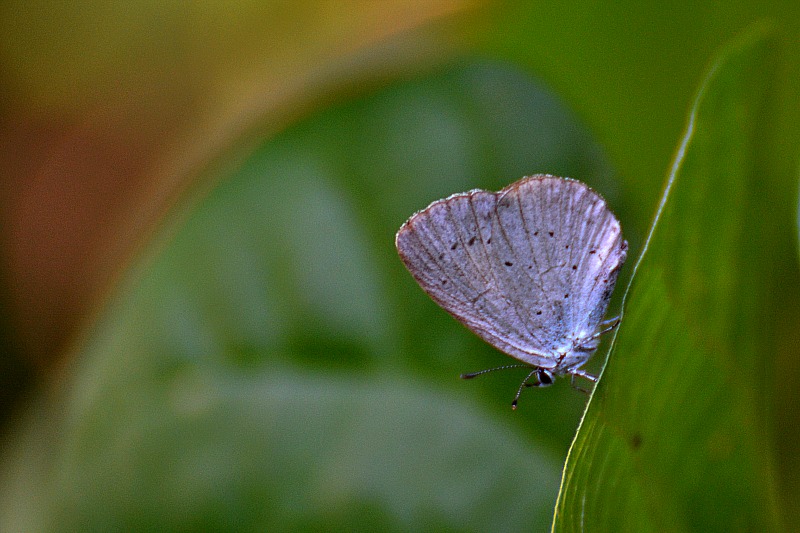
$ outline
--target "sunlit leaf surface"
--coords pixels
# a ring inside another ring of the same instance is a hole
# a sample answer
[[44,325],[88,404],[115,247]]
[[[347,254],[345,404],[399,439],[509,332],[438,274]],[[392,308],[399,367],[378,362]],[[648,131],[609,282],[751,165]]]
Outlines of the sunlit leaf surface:
[[765,196],[754,192],[762,179],[757,169],[761,116],[771,76],[771,42],[757,29],[724,50],[712,67],[697,97],[645,250],[626,296],[624,317],[602,379],[593,396],[567,461],[555,522],[555,531],[772,531],[778,528],[777,498],[767,423],[764,418],[763,364],[771,359],[772,329],[767,318],[773,298],[764,288],[778,254],[764,254],[765,242],[776,243],[774,217],[764,216]]

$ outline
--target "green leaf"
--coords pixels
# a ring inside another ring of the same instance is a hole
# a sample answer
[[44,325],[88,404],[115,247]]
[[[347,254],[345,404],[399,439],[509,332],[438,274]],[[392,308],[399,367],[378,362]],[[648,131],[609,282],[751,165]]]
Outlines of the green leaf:
[[172,227],[126,281],[65,372],[58,388],[42,398],[15,433],[0,467],[0,531],[83,530],[394,530],[507,530],[549,527],[561,466],[585,398],[565,384],[525,399],[524,408],[513,414],[509,405],[520,375],[471,384],[457,379],[460,372],[494,365],[505,359],[433,304],[404,269],[393,245],[394,234],[404,219],[436,198],[478,186],[495,189],[528,173],[544,170],[582,177],[612,197],[609,167],[597,146],[569,113],[527,76],[501,65],[467,61],[424,76],[403,80],[319,112],[262,145]]
[[763,109],[773,73],[773,43],[766,28],[758,27],[727,47],[713,65],[695,101],[651,231],[625,297],[624,316],[603,375],[591,399],[565,466],[554,522],[554,531],[773,531],[780,528],[775,474],[765,404],[764,362],[771,359],[774,339],[769,320],[773,304],[769,280],[777,252],[772,251],[776,223],[761,188],[765,186],[758,167],[763,133]]

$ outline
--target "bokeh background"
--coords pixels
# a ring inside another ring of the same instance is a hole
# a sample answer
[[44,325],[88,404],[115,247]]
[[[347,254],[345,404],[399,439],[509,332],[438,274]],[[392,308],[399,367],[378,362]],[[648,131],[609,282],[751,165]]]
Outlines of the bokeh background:
[[[429,301],[404,270],[393,249],[394,232],[410,214],[442,196],[476,187],[496,190],[524,175],[543,172],[582,179],[604,194],[621,220],[634,259],[646,234],[695,92],[717,49],[756,21],[772,22],[779,37],[773,86],[775,144],[763,170],[781,178],[791,192],[766,215],[795,221],[800,107],[800,13],[793,2],[655,3],[420,1],[354,1],[161,3],[99,2],[80,5],[6,1],[0,7],[0,174],[2,308],[0,522],[5,530],[117,529],[548,530],[563,465],[586,399],[564,383],[524,395],[517,413],[508,408],[520,376],[496,374],[465,384],[457,374],[507,362]],[[791,223],[778,251],[785,267],[768,286],[781,287],[782,311],[776,314],[776,351],[754,379],[764,380],[781,495],[788,523],[797,517],[800,469],[796,445],[800,377],[796,229]]]

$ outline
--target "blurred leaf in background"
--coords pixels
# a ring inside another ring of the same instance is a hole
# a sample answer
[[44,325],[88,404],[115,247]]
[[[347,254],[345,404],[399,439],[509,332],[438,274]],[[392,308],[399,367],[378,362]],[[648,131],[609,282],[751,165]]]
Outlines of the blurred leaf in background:
[[800,20],[794,3],[669,4],[519,3],[309,1],[202,4],[105,3],[74,7],[8,2],[0,8],[5,31],[0,41],[3,158],[3,313],[7,348],[3,390],[21,390],[20,374],[35,375],[14,411],[5,403],[6,428],[0,483],[0,530],[161,528],[174,529],[549,529],[563,459],[586,399],[563,384],[526,396],[516,415],[508,407],[517,376],[492,376],[479,383],[460,383],[457,374],[505,361],[422,295],[394,255],[392,236],[404,219],[434,199],[475,187],[495,190],[529,173],[548,172],[585,180],[607,196],[634,247],[646,231],[695,87],[715,49],[763,15],[776,18],[783,38],[763,124],[772,134],[752,162],[770,181],[756,190],[775,222],[765,283],[774,349],[750,370],[763,384],[764,423],[785,516],[798,517],[800,458],[796,451],[798,417],[800,290],[795,232],[796,192],[800,109]]
[[465,9],[465,2],[450,0],[423,2],[409,0],[383,5],[363,0],[292,2],[217,2],[193,4],[110,1],[75,5],[12,1],[0,5],[4,31],[0,37],[0,139],[4,139],[0,170],[5,177],[0,192],[6,203],[2,235],[7,283],[4,290],[11,339],[23,359],[44,367],[60,359],[80,327],[85,329],[125,264],[186,190],[203,176],[207,185],[255,147],[260,137],[272,135],[299,117],[329,103],[337,94],[362,90],[369,80],[381,80],[412,66],[419,68],[453,48],[430,30],[413,39],[400,36],[430,21]]
[[111,524],[114,529],[232,527],[288,529],[319,525],[342,530],[357,522],[367,530],[387,524],[396,529],[515,529],[524,523],[548,527],[564,455],[585,398],[566,387],[528,402],[529,413],[559,413],[555,416],[510,419],[507,408],[516,383],[485,382],[482,390],[502,405],[507,422],[497,422],[477,406],[478,390],[457,380],[459,371],[491,364],[501,357],[435,308],[402,268],[393,246],[393,234],[406,215],[440,196],[481,185],[496,188],[531,167],[580,176],[614,197],[611,172],[598,146],[556,99],[526,75],[504,65],[464,59],[329,108],[298,123],[264,145],[193,208],[163,248],[132,275],[68,373],[73,376],[50,402],[67,411],[63,420],[53,412],[24,431],[28,440],[56,428],[59,437],[47,455],[58,459],[34,482],[41,449],[23,445],[13,461],[20,469],[9,483],[16,495],[32,484],[43,524],[26,523],[27,514],[13,513],[10,529]]

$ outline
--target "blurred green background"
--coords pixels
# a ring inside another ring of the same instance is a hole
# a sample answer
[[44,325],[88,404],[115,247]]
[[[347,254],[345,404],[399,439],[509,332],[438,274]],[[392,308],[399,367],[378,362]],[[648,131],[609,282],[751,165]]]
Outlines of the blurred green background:
[[542,172],[578,178],[602,192],[620,218],[632,250],[618,285],[625,286],[653,215],[696,90],[717,50],[756,21],[769,20],[776,27],[775,80],[769,80],[771,141],[752,172],[768,174],[776,232],[770,262],[780,265],[763,284],[774,296],[772,347],[755,369],[785,523],[798,523],[800,467],[797,450],[800,325],[796,212],[800,110],[800,12],[794,2],[656,3],[416,1],[351,1],[174,3],[110,2],[80,5],[9,1],[0,6],[0,138],[2,142],[2,384],[3,443],[0,470],[0,530],[17,530],[549,530],[565,457],[587,399],[564,382],[524,395],[517,413],[508,407],[520,377],[498,374],[464,384],[456,376],[509,361],[451,319],[420,291],[395,255],[393,233],[408,216],[437,198],[472,188],[498,189],[525,175]]

